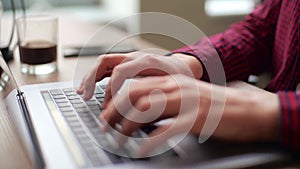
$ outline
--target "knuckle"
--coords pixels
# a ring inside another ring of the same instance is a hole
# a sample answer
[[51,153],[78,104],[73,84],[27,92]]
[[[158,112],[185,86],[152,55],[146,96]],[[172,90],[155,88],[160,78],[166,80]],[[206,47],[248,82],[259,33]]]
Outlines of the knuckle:
[[136,59],[139,59],[144,66],[152,66],[157,64],[160,63],[158,57],[154,56],[153,54],[145,53],[140,53],[138,58]]
[[141,111],[143,111],[143,112],[148,110],[151,106],[151,104],[148,100],[148,98],[144,96],[145,97],[142,97],[137,101],[136,108]]
[[115,66],[112,73],[115,74],[121,72],[122,72],[123,68],[122,69],[122,65],[118,65],[116,66]]
[[168,76],[167,78],[166,76],[165,82],[165,86],[171,88],[171,89],[175,88],[179,87],[178,86],[175,80]]
[[156,56],[149,54],[148,54],[144,56],[146,61],[147,61],[148,64],[152,65],[152,64],[156,65],[160,63],[160,59]]

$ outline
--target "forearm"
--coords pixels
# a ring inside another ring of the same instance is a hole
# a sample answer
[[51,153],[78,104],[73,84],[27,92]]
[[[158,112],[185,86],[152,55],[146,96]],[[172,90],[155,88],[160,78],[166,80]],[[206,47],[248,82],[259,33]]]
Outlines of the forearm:
[[244,91],[245,90],[226,88],[226,102],[223,115],[219,125],[214,135],[218,138],[227,140],[232,141],[244,142],[259,141],[277,141],[279,133],[279,115],[280,117],[279,108],[279,103],[278,98],[276,94],[266,92],[262,92]]

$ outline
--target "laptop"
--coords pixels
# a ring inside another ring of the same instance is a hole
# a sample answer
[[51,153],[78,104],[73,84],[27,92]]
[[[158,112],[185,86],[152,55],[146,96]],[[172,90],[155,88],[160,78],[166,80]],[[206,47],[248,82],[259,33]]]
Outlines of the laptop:
[[[5,78],[6,80],[4,88],[1,93],[5,98],[8,112],[26,150],[28,155],[37,168],[65,169],[88,168],[182,168],[242,168],[276,163],[288,160],[290,156],[275,145],[268,143],[238,144],[227,143],[211,139],[202,144],[198,143],[196,136],[188,135],[178,144],[174,145],[176,138],[169,139],[166,144],[158,148],[158,150],[168,147],[166,151],[157,155],[146,158],[135,158],[131,155],[141,143],[128,140],[123,146],[116,146],[115,133],[111,132],[104,132],[99,129],[103,124],[98,117],[101,112],[101,106],[105,93],[106,86],[110,78],[108,78],[96,83],[96,88],[93,96],[91,100],[85,101],[75,92],[76,82],[64,82],[37,84],[22,86],[18,86],[6,62],[0,57],[1,67],[9,78]],[[135,133],[136,137],[146,138],[149,132],[155,128],[155,125],[140,130]]]

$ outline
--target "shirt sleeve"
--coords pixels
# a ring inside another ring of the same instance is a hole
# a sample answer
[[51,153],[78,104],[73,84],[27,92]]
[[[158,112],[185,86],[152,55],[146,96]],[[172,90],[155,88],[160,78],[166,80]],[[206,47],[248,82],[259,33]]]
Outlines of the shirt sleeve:
[[282,141],[283,145],[291,148],[295,150],[300,150],[300,98],[300,92],[296,93],[297,92],[279,92],[276,94],[278,94],[281,106],[281,121]]
[[[281,4],[281,0],[266,0],[263,4],[259,6],[250,14],[246,16],[244,20],[231,26],[228,30],[208,38],[203,38],[198,42],[196,44],[184,47],[173,51],[175,53],[183,53],[195,56],[199,59],[204,67],[204,79],[209,80],[208,72],[207,70],[215,65],[214,61],[217,57],[220,59],[224,69],[226,78],[228,81],[233,80],[246,80],[250,74],[257,74],[263,71],[266,67],[266,65],[270,65],[272,52],[272,48],[275,31]],[[218,56],[215,56],[210,48],[211,44],[213,46]]]

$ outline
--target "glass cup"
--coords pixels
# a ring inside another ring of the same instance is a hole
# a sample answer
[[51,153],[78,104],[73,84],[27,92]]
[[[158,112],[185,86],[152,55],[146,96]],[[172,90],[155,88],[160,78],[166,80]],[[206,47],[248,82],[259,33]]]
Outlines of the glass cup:
[[38,15],[36,16],[32,16],[22,17],[17,20],[17,30],[18,34],[19,48],[21,64],[21,72],[27,74],[39,75],[48,74],[53,72],[57,70],[57,48],[58,26],[58,19],[55,17],[43,15]]

